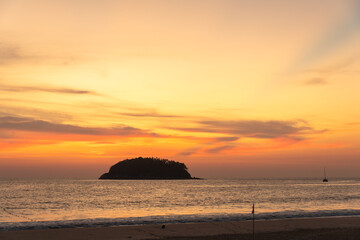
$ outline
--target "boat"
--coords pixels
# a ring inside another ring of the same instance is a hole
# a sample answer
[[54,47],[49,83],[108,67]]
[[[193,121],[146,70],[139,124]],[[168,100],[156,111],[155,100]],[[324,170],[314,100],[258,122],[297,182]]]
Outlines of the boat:
[[324,167],[324,177],[323,182],[328,182],[328,179],[326,177],[326,169]]

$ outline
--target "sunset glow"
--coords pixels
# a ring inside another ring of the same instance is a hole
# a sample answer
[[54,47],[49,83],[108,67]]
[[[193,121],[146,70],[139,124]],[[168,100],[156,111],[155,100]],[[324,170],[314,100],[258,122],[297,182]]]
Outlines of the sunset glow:
[[262,1],[209,0],[205,1],[175,0],[95,1],[1,0],[0,8],[0,177],[97,177],[117,161],[138,156],[166,158],[186,163],[194,177],[321,177],[323,167],[327,167],[329,175],[344,177],[357,176],[360,169],[360,3],[356,0],[287,1],[283,0]]

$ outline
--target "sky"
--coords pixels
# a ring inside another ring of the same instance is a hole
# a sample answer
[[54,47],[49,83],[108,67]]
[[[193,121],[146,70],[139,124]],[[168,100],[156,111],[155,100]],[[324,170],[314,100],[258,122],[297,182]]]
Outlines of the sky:
[[193,176],[209,178],[305,178],[322,177],[324,166],[329,177],[358,177],[360,167],[360,0],[307,0],[299,1],[277,0],[139,0],[63,0],[0,0],[0,178],[97,178],[120,160],[136,157],[157,157],[184,162]]

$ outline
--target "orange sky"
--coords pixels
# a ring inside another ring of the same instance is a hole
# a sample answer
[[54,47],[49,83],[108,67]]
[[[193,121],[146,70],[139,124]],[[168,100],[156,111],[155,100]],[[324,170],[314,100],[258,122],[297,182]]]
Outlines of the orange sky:
[[335,0],[301,1],[271,0],[249,1],[225,0],[173,1],[163,0],[105,1],[1,0],[0,8],[0,178],[15,177],[97,177],[115,163],[126,158],[153,156],[184,162],[192,174],[199,177],[321,177],[325,165],[330,176],[357,177],[360,169],[360,44],[360,2],[356,0]]

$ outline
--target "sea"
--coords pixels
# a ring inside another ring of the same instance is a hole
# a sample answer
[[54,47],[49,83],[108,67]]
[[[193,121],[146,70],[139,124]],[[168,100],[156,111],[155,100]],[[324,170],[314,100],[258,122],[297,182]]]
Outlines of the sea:
[[91,227],[154,224],[234,221],[251,220],[254,203],[254,219],[273,219],[296,218],[350,216],[360,215],[360,179],[331,179],[326,184],[320,179],[221,179],[183,180],[107,180],[85,179],[55,179],[11,180],[1,179],[0,184],[0,231],[14,230]]

